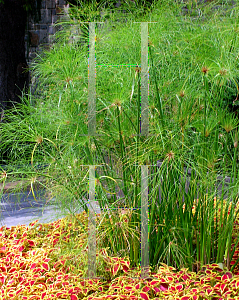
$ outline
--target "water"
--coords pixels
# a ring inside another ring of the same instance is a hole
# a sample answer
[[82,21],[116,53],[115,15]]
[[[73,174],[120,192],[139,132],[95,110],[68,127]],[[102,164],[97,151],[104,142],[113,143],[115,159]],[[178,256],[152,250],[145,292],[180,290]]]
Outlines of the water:
[[[22,191],[18,193],[11,192],[11,188],[15,187],[13,183],[9,183],[8,188],[0,199],[0,227],[3,226],[12,227],[10,226],[24,225],[28,226],[32,222],[39,219],[39,223],[49,223],[65,217],[69,215],[69,211],[65,210],[64,213],[54,202],[56,203],[56,199],[49,200],[49,199],[46,195],[46,190],[40,188],[34,189],[35,199],[30,189],[26,191]],[[74,208],[74,213],[78,214],[84,211],[81,206],[83,201],[89,209],[89,204],[87,200],[79,200],[80,201],[76,201],[70,206]],[[14,170],[18,167],[24,168],[21,166],[1,165],[1,168],[8,172]],[[93,209],[97,214],[101,213],[100,207],[98,202],[94,201],[92,204]],[[123,191],[117,187],[116,188],[117,199],[123,197]],[[39,165],[36,169],[44,169],[47,165]],[[29,167],[26,164],[25,168]],[[101,173],[100,169],[98,173]]]
[[[28,226],[32,222],[39,219],[38,223],[49,223],[65,217],[70,213],[66,211],[62,213],[57,205],[51,204],[50,205],[49,200],[45,196],[45,190],[40,190],[38,191],[34,191],[36,200],[31,192],[11,193],[6,193],[2,196],[0,204],[1,213],[0,218],[0,226],[4,226],[8,227],[20,225],[24,225]],[[97,214],[101,212],[99,205],[96,200],[93,204],[93,208]],[[79,208],[75,210],[75,213],[79,213],[83,212],[83,208],[79,207],[80,203],[78,206]],[[88,202],[87,204],[88,208],[89,206]]]

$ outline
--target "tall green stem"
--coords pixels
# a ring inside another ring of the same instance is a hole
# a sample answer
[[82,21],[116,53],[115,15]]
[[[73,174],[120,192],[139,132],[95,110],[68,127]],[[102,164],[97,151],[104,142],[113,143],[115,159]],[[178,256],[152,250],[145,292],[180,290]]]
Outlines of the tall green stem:
[[208,84],[208,79],[206,75],[206,74],[205,72],[203,77],[204,83],[205,92],[204,101],[204,130],[203,141],[204,157],[204,161],[206,158],[206,119],[207,109],[207,105],[208,89],[209,91]]
[[121,158],[122,164],[123,178],[124,188],[123,186],[124,190],[124,194],[126,198],[127,193],[126,178],[126,174],[124,160],[125,162],[124,151],[124,144],[122,136],[120,120],[120,111],[118,105],[117,107],[117,111],[118,127],[119,131],[120,145]]
[[153,74],[155,86],[156,91],[156,95],[158,103],[160,115],[159,117],[161,124],[162,128],[164,128],[164,119],[162,105],[161,98],[159,94],[156,78],[155,70],[152,56],[151,48],[149,45],[149,51],[152,64]]

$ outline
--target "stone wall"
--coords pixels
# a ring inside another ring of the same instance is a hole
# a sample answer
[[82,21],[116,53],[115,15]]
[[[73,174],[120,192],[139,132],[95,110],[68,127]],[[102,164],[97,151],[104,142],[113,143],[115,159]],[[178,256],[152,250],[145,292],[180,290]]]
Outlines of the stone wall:
[[39,23],[35,23],[30,19],[28,23],[28,30],[26,30],[25,41],[26,57],[28,61],[35,56],[36,51],[39,49],[39,45],[52,43],[53,34],[54,35],[57,29],[54,25],[61,16],[64,11],[68,7],[65,0],[42,0],[41,13],[41,19]]
[[[67,11],[70,4],[66,4],[66,0],[42,0],[41,11],[41,19],[39,23],[35,23],[30,19],[28,22],[28,29],[26,30],[25,41],[26,57],[28,62],[35,57],[36,51],[38,51],[40,45],[48,45],[52,43],[54,34],[55,34],[58,28],[54,25],[63,15],[67,14]],[[119,0],[115,5],[115,7],[121,7],[121,1]],[[131,0],[129,1],[135,1]]]
[[[35,58],[37,52],[40,54],[42,50],[52,44],[54,37],[54,35],[60,26],[58,28],[54,25],[56,21],[67,16],[68,12],[69,4],[66,4],[66,0],[42,0],[41,11],[41,19],[39,23],[35,23],[30,19],[28,22],[28,29],[26,30],[25,41],[25,54],[28,65],[30,68],[32,60]],[[32,76],[30,70],[30,86],[32,94],[34,95],[38,84],[38,79]],[[78,27],[76,33],[73,27],[72,30],[72,39],[79,39],[80,31]],[[115,4],[115,8],[121,6],[120,0]]]

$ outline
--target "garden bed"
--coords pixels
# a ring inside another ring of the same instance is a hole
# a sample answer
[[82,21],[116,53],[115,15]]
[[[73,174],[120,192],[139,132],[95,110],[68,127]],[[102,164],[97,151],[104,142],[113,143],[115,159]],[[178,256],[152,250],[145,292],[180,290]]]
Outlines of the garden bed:
[[[14,226],[10,228],[0,227],[0,267],[1,271],[0,278],[0,297],[5,300],[22,299],[69,299],[73,300],[82,299],[96,300],[101,299],[170,299],[181,299],[185,300],[194,299],[238,299],[239,287],[239,271],[237,267],[231,272],[221,264],[212,263],[201,267],[198,273],[192,272],[185,268],[179,270],[162,263],[156,271],[149,270],[149,278],[140,278],[140,267],[132,268],[128,257],[115,257],[108,255],[108,248],[103,248],[96,252],[97,261],[98,279],[87,279],[87,254],[88,250],[86,244],[88,215],[84,212],[76,217],[75,222],[70,222],[68,217],[48,224],[40,224],[36,221],[27,226]],[[69,250],[72,239],[77,239],[77,249]],[[239,248],[235,253],[231,266],[234,264],[239,252]],[[68,254],[59,255],[62,249],[68,249]],[[235,232],[238,233],[238,221],[235,225]],[[97,215],[97,225],[101,218]],[[80,222],[84,227],[79,226]],[[125,221],[130,221],[127,217]]]

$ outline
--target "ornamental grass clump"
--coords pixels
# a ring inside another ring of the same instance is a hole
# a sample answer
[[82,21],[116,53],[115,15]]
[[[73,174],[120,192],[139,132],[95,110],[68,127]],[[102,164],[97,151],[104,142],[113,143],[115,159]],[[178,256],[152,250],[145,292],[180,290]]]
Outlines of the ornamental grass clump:
[[[93,172],[94,189],[93,193],[100,206],[102,218],[94,227],[98,232],[98,252],[106,248],[111,266],[105,275],[109,281],[115,276],[130,269],[138,271],[140,267],[142,219],[142,194],[147,194],[149,262],[152,273],[156,272],[163,263],[170,270],[165,281],[161,278],[154,290],[148,282],[145,288],[123,290],[122,281],[116,289],[92,291],[98,299],[107,295],[116,299],[119,294],[126,293],[132,297],[171,299],[172,295],[181,299],[189,297],[196,299],[211,297],[235,297],[237,292],[237,277],[231,275],[233,271],[238,272],[238,245],[239,237],[236,230],[238,215],[238,176],[237,129],[239,121],[230,111],[225,109],[223,88],[218,80],[223,76],[231,80],[238,75],[238,40],[234,39],[238,18],[238,6],[234,6],[230,11],[207,12],[208,6],[200,8],[197,16],[182,15],[182,4],[176,2],[170,5],[163,0],[155,8],[154,12],[140,17],[137,21],[152,21],[148,28],[150,40],[148,50],[150,92],[148,96],[149,135],[141,136],[142,123],[140,26],[131,15],[125,22],[119,15],[119,23],[115,23],[115,19],[108,19],[108,26],[100,30],[96,26],[96,92],[96,122],[98,135],[88,136],[88,49],[70,38],[70,28],[76,28],[83,19],[76,7],[68,12],[71,16],[59,34],[59,40],[33,63],[33,75],[39,78],[38,93],[40,97],[33,102],[31,93],[23,104],[6,112],[6,123],[1,123],[1,145],[4,150],[9,149],[9,161],[29,164],[31,169],[27,171],[17,170],[10,173],[3,169],[3,180],[15,180],[21,175],[26,181],[33,178],[36,183],[39,177],[45,176],[44,187],[48,189],[53,202],[87,233],[83,220],[78,218],[77,211],[84,209],[86,215],[90,212],[87,203],[90,193],[89,177]],[[65,249],[62,240],[72,237],[69,248],[73,251],[81,241],[79,236],[61,231],[56,233],[49,232],[48,237],[60,252]],[[225,269],[230,283],[223,284],[224,277],[218,275],[218,268]],[[75,264],[79,263],[82,277],[87,265],[82,265],[79,257],[74,253]],[[210,266],[207,273],[200,275],[205,265]],[[175,274],[182,269],[186,272],[184,277]],[[37,170],[37,164],[45,164],[44,170]],[[101,17],[88,16],[89,22]],[[218,286],[211,281],[211,277],[217,280]]]

